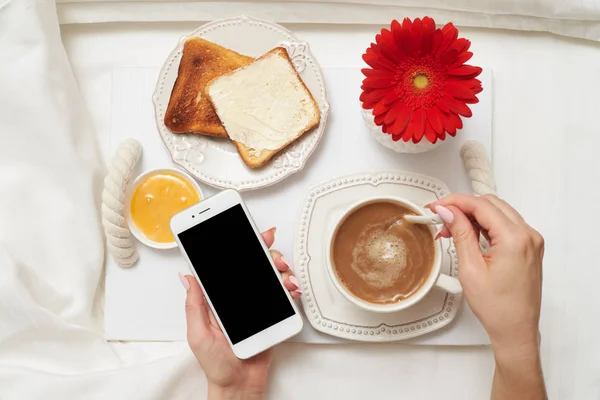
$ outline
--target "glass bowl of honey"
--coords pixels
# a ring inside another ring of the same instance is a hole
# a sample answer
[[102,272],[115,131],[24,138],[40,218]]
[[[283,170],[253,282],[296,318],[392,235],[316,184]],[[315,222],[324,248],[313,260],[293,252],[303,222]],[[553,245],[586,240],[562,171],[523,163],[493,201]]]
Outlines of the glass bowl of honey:
[[177,169],[163,168],[150,170],[143,173],[136,178],[130,188],[127,199],[127,209],[126,216],[129,228],[133,235],[141,242],[150,247],[158,249],[170,249],[178,246],[169,227],[170,219],[177,213],[197,203],[204,198],[202,192],[196,181],[186,173]]

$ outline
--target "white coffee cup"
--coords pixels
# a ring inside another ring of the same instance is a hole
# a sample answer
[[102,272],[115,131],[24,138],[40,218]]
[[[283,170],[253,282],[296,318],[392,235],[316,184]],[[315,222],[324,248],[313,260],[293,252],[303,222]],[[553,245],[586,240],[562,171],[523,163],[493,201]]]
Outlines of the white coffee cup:
[[[369,204],[381,202],[388,202],[395,203],[411,210],[417,214],[425,216],[429,215],[424,209],[405,199],[397,197],[391,197],[379,196],[377,197],[371,197],[354,204],[347,209],[336,223],[331,234],[327,245],[326,254],[328,254],[327,265],[329,275],[334,285],[341,294],[352,303],[359,307],[368,311],[383,313],[399,311],[405,309],[414,305],[421,300],[435,287],[450,293],[462,293],[462,288],[460,282],[455,278],[441,273],[442,257],[442,250],[441,243],[437,242],[434,243],[434,257],[433,266],[430,274],[424,284],[419,288],[417,292],[407,298],[391,304],[380,304],[372,303],[357,297],[348,290],[340,280],[334,268],[333,253],[333,247],[335,238],[340,227],[347,217],[355,211]],[[433,238],[435,234],[435,225],[427,225]]]

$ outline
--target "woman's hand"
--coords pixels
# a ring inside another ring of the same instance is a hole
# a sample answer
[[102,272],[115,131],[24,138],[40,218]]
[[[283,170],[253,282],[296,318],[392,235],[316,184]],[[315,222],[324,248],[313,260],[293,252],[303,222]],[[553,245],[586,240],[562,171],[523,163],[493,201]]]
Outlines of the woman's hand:
[[[542,261],[544,253],[544,242],[542,236],[527,224],[519,213],[498,197],[490,195],[477,198],[465,195],[455,194],[433,203],[428,206],[443,219],[445,225],[439,235],[453,238],[459,260],[459,276],[467,302],[488,333],[493,347],[497,365],[492,398],[544,399],[545,392],[539,359],[539,325],[542,291]],[[480,231],[489,240],[490,248],[484,254],[480,251],[479,242]]]
[[[261,399],[266,386],[271,358],[271,349],[247,360],[238,359],[233,352],[208,305],[201,289],[195,277],[188,275],[179,275],[187,292],[187,296],[185,305],[187,325],[187,339],[190,347],[207,376],[209,400],[234,399]],[[271,254],[278,270],[282,273],[285,287],[290,291],[293,298],[298,298],[302,293],[297,280],[290,269],[289,264],[277,250],[271,250]],[[274,241],[275,227],[261,234],[266,245],[270,248]]]

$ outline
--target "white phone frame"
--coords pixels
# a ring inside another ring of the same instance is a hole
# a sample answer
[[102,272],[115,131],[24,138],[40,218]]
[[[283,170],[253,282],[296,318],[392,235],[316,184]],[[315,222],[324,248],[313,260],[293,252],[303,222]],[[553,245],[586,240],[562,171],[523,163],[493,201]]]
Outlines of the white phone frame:
[[[170,222],[170,227],[179,248],[182,254],[188,263],[191,272],[196,278],[201,286],[210,307],[219,325],[236,356],[241,359],[247,359],[268,349],[282,342],[299,333],[303,327],[303,320],[296,305],[289,292],[285,287],[280,273],[276,268],[269,252],[250,214],[239,193],[234,190],[228,189],[208,198],[173,216]],[[227,332],[224,328],[219,317],[196,272],[188,256],[179,239],[178,234],[204,222],[205,221],[238,204],[242,207],[272,267],[287,298],[294,310],[294,315],[240,342],[234,345],[231,341]]]

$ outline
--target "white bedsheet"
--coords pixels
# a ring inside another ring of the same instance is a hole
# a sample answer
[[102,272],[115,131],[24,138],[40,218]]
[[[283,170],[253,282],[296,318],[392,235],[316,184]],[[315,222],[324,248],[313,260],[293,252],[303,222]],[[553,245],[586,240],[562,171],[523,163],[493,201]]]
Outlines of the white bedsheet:
[[[0,0],[0,399],[180,399],[205,398],[205,378],[184,344],[158,343],[105,343],[101,336],[102,270],[103,250],[97,205],[102,172],[100,151],[104,151],[109,130],[110,75],[115,66],[160,66],[180,34],[194,29],[199,23],[74,25],[62,28],[68,59],[62,47],[54,4],[44,0]],[[600,169],[595,159],[599,145],[597,92],[600,87],[600,50],[596,44],[544,35],[464,29],[464,34],[472,39],[477,62],[494,68],[494,165],[500,190],[547,238],[542,325],[543,363],[551,399],[600,399],[600,355],[597,283],[600,278],[596,241],[600,219],[593,205],[600,204]],[[484,399],[489,393],[493,363],[489,349],[467,348],[459,349],[419,348],[397,345],[310,346],[294,344],[281,346],[276,353],[269,399],[320,399],[409,398]],[[358,55],[377,29],[371,26],[334,28],[298,25],[290,27],[308,42],[322,65],[355,66],[360,62]],[[568,217],[588,212],[584,222]]]
[[372,24],[388,24],[391,17],[400,18],[407,16],[413,18],[426,14],[437,20],[452,21],[461,26],[552,32],[557,34],[600,41],[600,3],[596,0],[303,0],[262,0],[240,1],[198,0],[57,0],[60,21],[65,24],[98,22],[133,21],[141,22],[211,20],[244,14],[285,23]]

